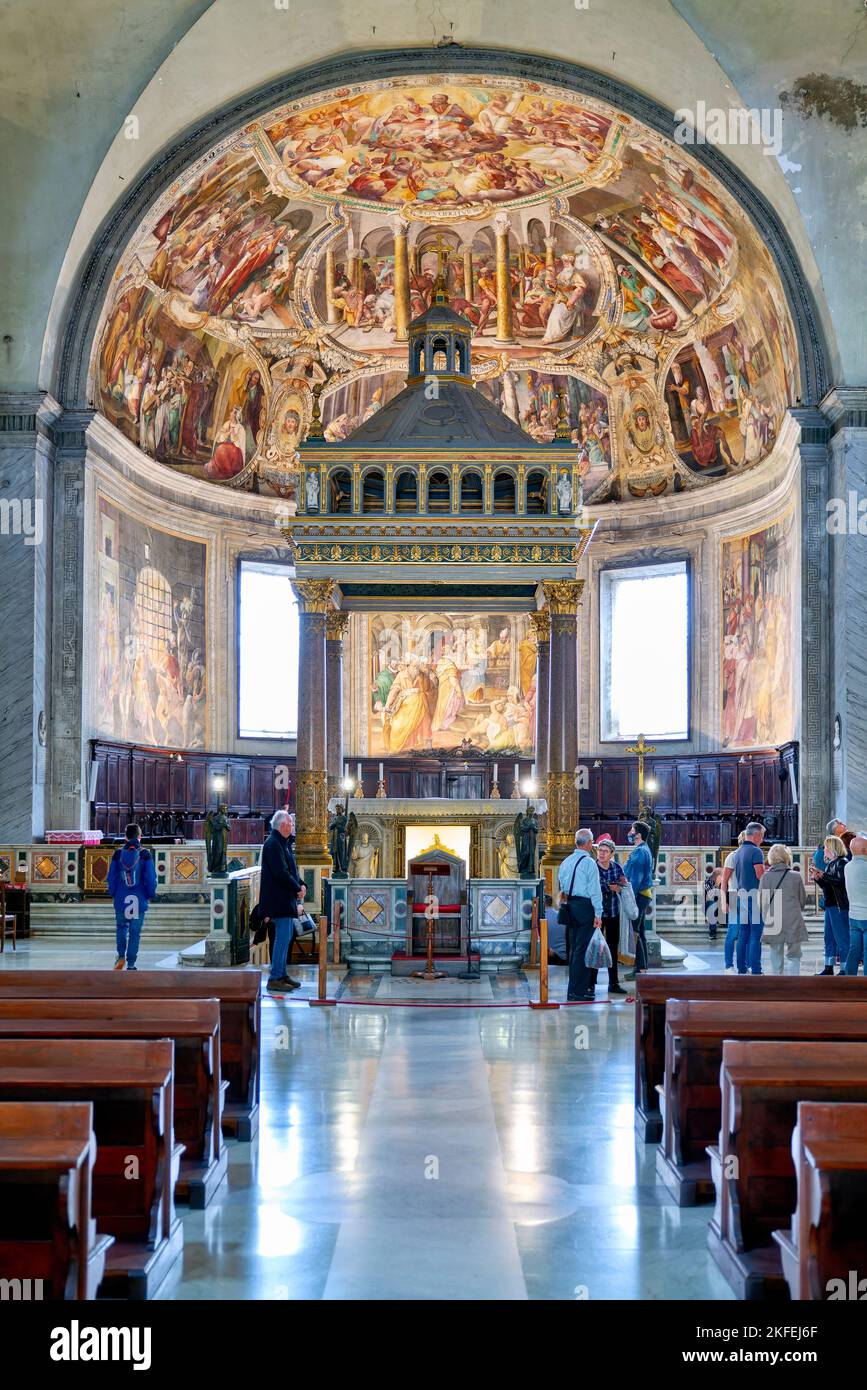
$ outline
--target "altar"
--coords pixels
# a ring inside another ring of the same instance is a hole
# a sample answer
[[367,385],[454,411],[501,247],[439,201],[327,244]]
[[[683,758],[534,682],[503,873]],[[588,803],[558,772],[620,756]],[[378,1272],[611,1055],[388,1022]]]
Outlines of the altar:
[[[540,903],[541,881],[500,873],[509,863],[509,838],[514,836],[514,820],[532,804],[541,815],[546,809],[545,801],[523,797],[500,800],[349,798],[349,811],[356,818],[355,843],[365,840],[364,866],[370,863],[372,845],[380,872],[374,876],[325,877],[325,904],[331,919],[339,907],[344,958],[351,972],[408,974],[424,955],[424,928],[433,890],[424,880],[423,866],[430,861],[455,869],[436,893],[433,952],[438,968],[448,973],[466,969],[468,959],[480,971],[515,970],[529,956],[534,900]],[[332,811],[344,799],[336,798],[329,804]]]

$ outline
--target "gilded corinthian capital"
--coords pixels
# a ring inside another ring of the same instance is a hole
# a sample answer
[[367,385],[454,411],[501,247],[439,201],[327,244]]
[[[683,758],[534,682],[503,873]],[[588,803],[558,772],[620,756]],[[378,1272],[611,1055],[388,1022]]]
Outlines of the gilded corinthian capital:
[[342,641],[345,637],[349,625],[350,613],[341,611],[333,611],[326,614],[326,640],[331,641]]
[[292,585],[302,613],[307,614],[326,614],[331,611],[334,582],[330,579],[319,579],[299,580],[295,579]]
[[529,613],[529,623],[535,635],[537,642],[547,642],[550,638],[550,611],[546,608]]
[[577,612],[584,586],[584,580],[542,580],[542,587],[549,610],[552,615],[565,615],[574,616]]

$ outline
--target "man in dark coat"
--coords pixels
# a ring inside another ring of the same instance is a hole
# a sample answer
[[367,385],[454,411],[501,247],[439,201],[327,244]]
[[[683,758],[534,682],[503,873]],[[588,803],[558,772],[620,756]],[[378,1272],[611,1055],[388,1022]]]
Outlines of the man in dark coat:
[[300,982],[291,979],[286,975],[288,954],[300,914],[299,905],[306,892],[306,885],[302,879],[292,850],[295,840],[293,820],[288,812],[280,810],[272,816],[270,834],[263,846],[260,862],[261,874],[260,880],[259,907],[262,918],[273,920],[275,931],[270,974],[266,989],[278,994],[300,987]]

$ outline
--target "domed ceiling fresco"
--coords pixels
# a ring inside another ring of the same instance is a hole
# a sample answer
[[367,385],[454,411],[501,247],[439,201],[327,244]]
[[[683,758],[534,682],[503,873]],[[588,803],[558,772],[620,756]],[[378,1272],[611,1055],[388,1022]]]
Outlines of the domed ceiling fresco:
[[590,504],[689,489],[753,467],[771,452],[785,409],[798,393],[796,344],[781,285],[770,256],[741,208],[685,150],[599,101],[538,84],[480,75],[475,79],[411,78],[347,87],[286,105],[228,138],[165,193],[144,220],[120,261],[99,328],[92,366],[92,395],[108,419],[150,456],[174,469],[232,487],[290,488],[295,448],[307,430],[317,383],[326,438],[341,441],[405,385],[407,322],[427,307],[441,266],[454,308],[473,322],[472,359],[475,384],[541,444],[553,438],[563,400]]

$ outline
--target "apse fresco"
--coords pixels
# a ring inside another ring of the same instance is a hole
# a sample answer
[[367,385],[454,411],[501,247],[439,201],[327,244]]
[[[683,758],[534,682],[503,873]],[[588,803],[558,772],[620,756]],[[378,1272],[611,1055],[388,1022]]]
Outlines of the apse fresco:
[[206,622],[205,594],[207,551],[206,544],[166,532],[126,513],[103,496],[98,499],[98,559],[97,670],[95,679],[94,724],[98,733],[128,742],[184,748],[204,748],[207,737]]
[[794,736],[795,701],[793,655],[796,650],[796,586],[797,564],[794,507],[771,524],[748,534],[724,539],[721,543],[722,682],[721,697],[721,740],[724,747],[778,746]]
[[385,613],[367,616],[363,640],[355,629],[351,638],[350,660],[355,663],[362,639],[366,646],[367,688],[363,718],[365,750],[361,748],[362,719],[350,718],[350,746],[371,756],[405,754],[415,751],[456,748],[465,740],[488,753],[532,753],[534,741],[536,694],[536,643],[525,615],[450,613],[407,615]]
[[106,416],[147,455],[174,468],[225,486],[281,489],[312,416],[312,390],[319,385],[327,441],[343,441],[401,388],[406,374],[406,324],[430,305],[436,276],[444,275],[451,305],[472,323],[472,370],[478,385],[527,431],[529,441],[544,442],[553,426],[544,381],[568,380],[569,431],[580,450],[586,502],[595,504],[681,492],[759,465],[773,449],[786,407],[799,392],[796,340],[773,260],[740,207],[689,153],[605,103],[542,84],[478,75],[362,83],[311,96],[250,123],[192,168],[150,210],[121,260],[98,331],[92,367],[92,388]]

